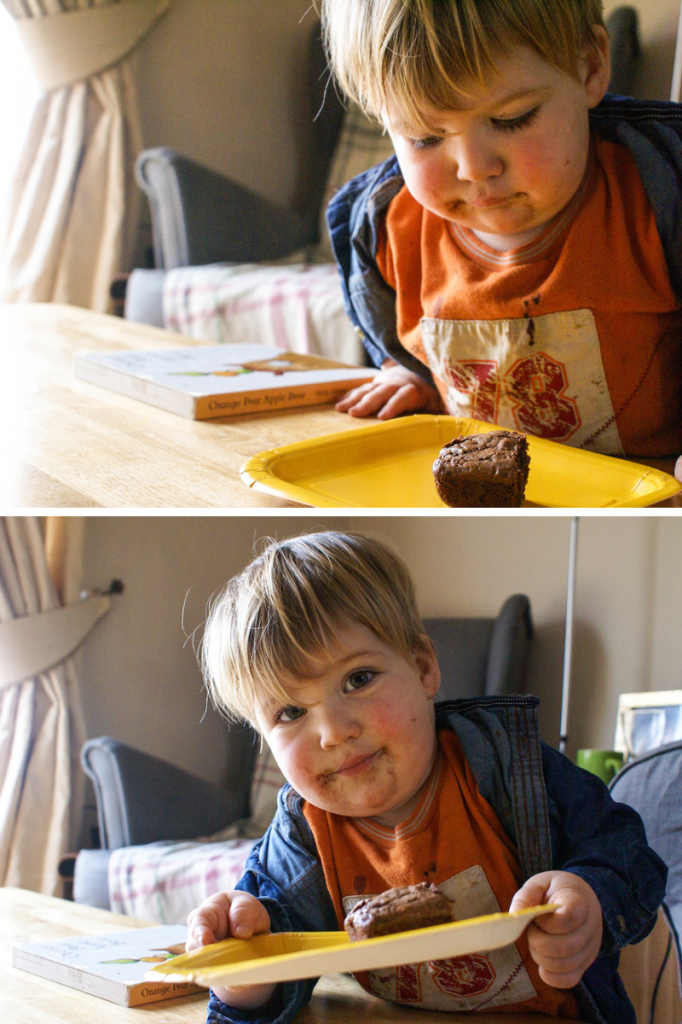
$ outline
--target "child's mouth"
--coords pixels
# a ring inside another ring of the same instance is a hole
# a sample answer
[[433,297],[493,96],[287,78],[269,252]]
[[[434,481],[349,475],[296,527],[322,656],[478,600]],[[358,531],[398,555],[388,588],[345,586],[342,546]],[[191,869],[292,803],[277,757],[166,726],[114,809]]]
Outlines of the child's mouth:
[[375,760],[380,755],[380,750],[369,755],[357,757],[344,762],[337,770],[331,774],[344,777],[352,777],[366,770]]
[[508,197],[480,197],[470,200],[470,205],[480,208],[492,208],[504,205],[508,202]]

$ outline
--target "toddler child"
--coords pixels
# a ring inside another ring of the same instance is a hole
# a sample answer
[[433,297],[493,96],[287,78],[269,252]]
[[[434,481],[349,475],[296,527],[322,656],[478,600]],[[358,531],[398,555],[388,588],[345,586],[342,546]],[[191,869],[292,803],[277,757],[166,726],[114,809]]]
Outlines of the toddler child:
[[611,455],[657,457],[682,453],[682,106],[605,95],[610,77],[609,42],[598,0],[320,0],[330,63],[342,90],[385,125],[397,156],[355,179],[338,192],[327,211],[330,234],[343,281],[348,312],[380,373],[372,382],[350,392],[336,407],[355,416],[445,411]]
[[[499,950],[357,975],[368,991],[392,1001],[437,1010],[525,1010],[604,1024],[635,1024],[635,1017],[617,972],[619,948],[648,934],[665,887],[666,867],[647,845],[642,822],[633,810],[612,800],[605,785],[538,740],[535,697],[511,696],[434,703],[440,684],[438,661],[418,615],[412,582],[403,563],[384,545],[365,536],[328,531],[271,544],[239,575],[232,579],[211,610],[203,642],[204,671],[213,701],[227,714],[250,723],[269,745],[288,783],[280,792],[276,818],[250,856],[237,890],[212,896],[188,917],[188,950],[231,936],[246,938],[257,932],[336,930],[357,901],[392,887],[427,881],[436,884],[451,901],[456,919],[553,902],[555,913],[538,918],[517,942]],[[310,998],[315,981],[303,980],[283,984],[214,989],[209,1004],[209,1021],[289,1021]]]

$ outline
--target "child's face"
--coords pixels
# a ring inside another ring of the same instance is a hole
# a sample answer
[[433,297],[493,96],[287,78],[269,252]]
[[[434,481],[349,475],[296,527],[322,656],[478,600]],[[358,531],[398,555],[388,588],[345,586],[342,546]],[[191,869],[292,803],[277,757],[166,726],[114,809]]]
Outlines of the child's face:
[[409,816],[431,771],[436,751],[433,699],[440,685],[440,675],[435,654],[416,654],[410,663],[378,639],[373,633],[358,624],[343,624],[337,630],[330,656],[317,659],[315,678],[297,680],[286,688],[291,695],[291,705],[263,708],[257,719],[259,726],[288,782],[310,803],[330,812],[353,817],[379,817],[386,825],[395,825]]
[[425,108],[423,112],[434,133],[428,134],[400,123],[399,113],[388,110],[384,118],[396,151],[408,190],[420,204],[448,221],[467,227],[496,249],[509,249],[530,240],[569,203],[584,177],[589,149],[588,111],[601,100],[609,79],[608,40],[598,31],[603,50],[588,53],[580,64],[580,82],[551,66],[529,49],[520,49],[497,62],[498,75],[491,76],[485,88],[469,84],[462,108],[443,113]]

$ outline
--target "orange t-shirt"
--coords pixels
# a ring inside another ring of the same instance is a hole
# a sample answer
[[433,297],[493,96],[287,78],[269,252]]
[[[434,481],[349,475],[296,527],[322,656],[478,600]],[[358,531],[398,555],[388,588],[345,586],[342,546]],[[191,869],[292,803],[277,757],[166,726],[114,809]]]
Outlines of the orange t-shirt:
[[[304,802],[303,813],[311,827],[340,928],[347,913],[361,898],[376,895],[392,887],[428,881],[434,883],[450,899],[456,920],[507,910],[521,882],[516,850],[489,803],[481,796],[456,734],[448,730],[440,732],[438,756],[418,806],[404,823],[391,830],[370,818],[356,819],[335,815]],[[488,1009],[535,1012],[578,1019],[576,999],[570,991],[552,989],[541,980],[524,933],[518,941],[501,949],[430,962],[359,973],[358,979],[368,991],[389,1000],[428,1009],[463,1011]]]
[[397,293],[398,337],[405,347],[430,367],[449,412],[612,455],[668,455],[682,452],[682,304],[672,289],[654,214],[633,158],[626,147],[595,137],[584,181],[571,202],[535,239],[517,249],[500,253],[480,241],[472,231],[449,223],[421,207],[404,187],[389,204],[376,256],[380,272]]

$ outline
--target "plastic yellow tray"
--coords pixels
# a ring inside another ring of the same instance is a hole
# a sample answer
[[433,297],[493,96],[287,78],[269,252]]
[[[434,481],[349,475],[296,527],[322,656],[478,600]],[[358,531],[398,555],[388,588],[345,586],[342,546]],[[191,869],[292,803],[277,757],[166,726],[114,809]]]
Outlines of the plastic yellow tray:
[[[443,445],[454,437],[497,429],[494,425],[475,420],[441,416],[415,415],[299,442],[266,451],[250,459],[241,469],[241,478],[250,487],[309,506],[324,507],[444,508],[433,483],[432,463]],[[612,458],[529,436],[530,466],[525,505],[558,508],[591,507],[598,508],[645,507],[678,493],[682,487],[671,475],[624,460]]]
[[282,933],[256,936],[249,940],[229,939],[177,957],[156,966],[145,975],[145,980],[159,982],[191,982],[208,987],[216,985],[244,985],[278,982],[316,977],[331,973],[378,969],[408,963],[449,958],[502,947],[515,941],[535,917],[555,911],[556,905],[549,904],[511,913],[499,913],[352,943],[345,932]]

